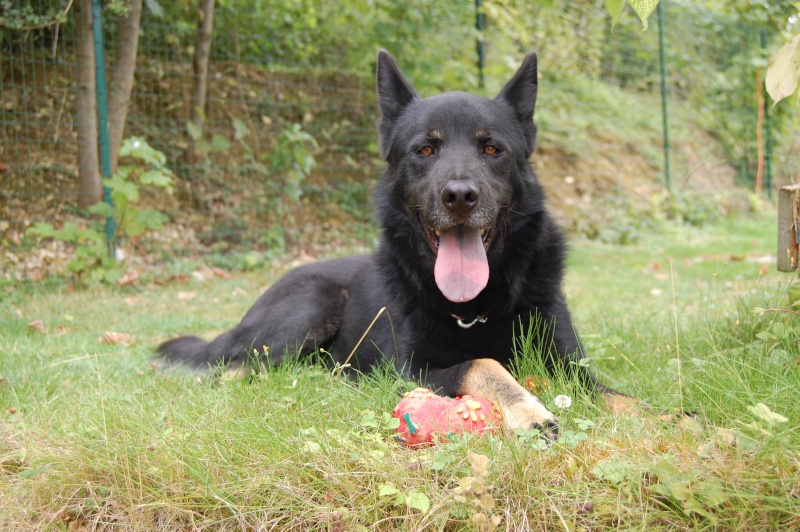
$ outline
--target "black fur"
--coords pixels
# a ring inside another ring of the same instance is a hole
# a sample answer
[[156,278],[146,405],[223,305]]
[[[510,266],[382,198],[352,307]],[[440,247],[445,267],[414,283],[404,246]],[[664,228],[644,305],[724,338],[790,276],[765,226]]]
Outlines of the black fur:
[[[379,246],[373,255],[347,258],[300,267],[283,277],[260,297],[239,325],[209,343],[193,336],[174,339],[159,346],[164,363],[182,363],[199,369],[217,365],[239,366],[247,361],[253,347],[270,346],[271,362],[277,364],[288,354],[305,354],[324,347],[336,363],[348,363],[363,373],[389,359],[405,375],[452,395],[465,393],[464,376],[477,358],[491,358],[507,366],[513,357],[515,336],[540,322],[536,341],[543,342],[547,367],[577,371],[588,388],[606,391],[584,367],[568,363],[581,358],[581,350],[561,288],[565,254],[564,237],[545,209],[543,191],[527,161],[534,150],[536,131],[533,119],[537,88],[536,56],[531,54],[494,100],[458,91],[420,99],[387,52],[378,54],[377,79],[380,111],[380,152],[389,165],[375,190],[375,208],[382,230]],[[435,255],[430,234],[456,226],[488,229],[491,240],[487,253],[489,282],[471,301],[456,303],[446,299],[434,278]],[[484,315],[487,321],[463,330],[454,315],[467,322]],[[383,307],[388,311],[378,318],[353,356],[349,355]]]

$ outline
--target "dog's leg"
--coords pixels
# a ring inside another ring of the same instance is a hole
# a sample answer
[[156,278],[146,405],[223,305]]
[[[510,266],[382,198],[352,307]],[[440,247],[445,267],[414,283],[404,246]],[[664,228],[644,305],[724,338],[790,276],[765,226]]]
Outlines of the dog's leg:
[[557,432],[558,419],[542,403],[539,399],[524,389],[500,363],[491,359],[477,359],[449,368],[429,371],[426,380],[427,384],[436,388],[439,393],[450,396],[474,395],[487,398],[495,402],[501,410],[504,427],[512,432],[519,428],[526,430],[534,428],[542,429],[548,436],[554,436]]

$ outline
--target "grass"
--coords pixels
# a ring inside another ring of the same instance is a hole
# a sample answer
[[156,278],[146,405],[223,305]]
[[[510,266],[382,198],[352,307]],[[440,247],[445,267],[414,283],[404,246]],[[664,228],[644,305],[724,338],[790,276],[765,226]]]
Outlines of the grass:
[[[593,365],[605,381],[646,401],[652,409],[633,415],[610,415],[561,375],[540,396],[562,421],[560,443],[545,445],[535,435],[467,437],[425,450],[403,450],[392,438],[391,412],[399,392],[412,386],[389,371],[352,384],[312,364],[296,362],[241,381],[208,382],[191,375],[163,375],[148,368],[153,345],[178,333],[193,332],[210,336],[235,324],[269,280],[257,271],[221,279],[136,288],[74,291],[62,287],[18,287],[3,294],[0,316],[0,530],[90,530],[278,529],[349,530],[490,529],[493,517],[509,529],[790,529],[800,527],[800,413],[794,403],[800,384],[800,320],[790,312],[753,312],[753,308],[788,309],[791,276],[780,276],[758,258],[774,252],[774,211],[747,219],[728,220],[701,228],[668,226],[628,247],[584,241],[573,242],[566,291]],[[121,343],[103,343],[98,339],[106,330],[129,334]],[[556,410],[553,398],[560,393],[574,397],[570,409]],[[522,373],[537,365],[526,356],[519,364]],[[694,412],[695,416],[659,417],[659,413]],[[44,334],[27,324],[40,319]]]

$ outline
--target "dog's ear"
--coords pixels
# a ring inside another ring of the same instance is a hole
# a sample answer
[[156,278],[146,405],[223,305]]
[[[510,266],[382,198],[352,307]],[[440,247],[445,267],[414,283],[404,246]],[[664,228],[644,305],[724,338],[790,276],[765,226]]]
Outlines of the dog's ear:
[[409,103],[417,97],[415,90],[405,78],[391,55],[385,50],[381,49],[378,54],[377,63],[377,87],[379,106],[381,113],[381,121],[379,129],[380,135],[380,156],[385,159],[388,155],[391,132],[395,122]]
[[[513,108],[518,119],[526,128],[532,130],[531,138],[535,129],[532,123],[537,94],[538,84],[537,57],[535,53],[528,54],[514,76],[503,88],[495,99],[506,103]],[[531,145],[534,139],[530,138]]]

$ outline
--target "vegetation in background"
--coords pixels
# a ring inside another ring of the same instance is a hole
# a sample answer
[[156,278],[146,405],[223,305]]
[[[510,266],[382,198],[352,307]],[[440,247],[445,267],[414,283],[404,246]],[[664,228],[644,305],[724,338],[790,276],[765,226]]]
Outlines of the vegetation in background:
[[[656,226],[664,219],[700,221],[729,212],[730,173],[716,170],[731,166],[739,183],[749,186],[758,172],[756,76],[766,65],[757,37],[765,28],[768,51],[775,48],[798,10],[792,2],[671,2],[665,6],[675,199],[658,183],[662,164],[656,29],[642,30],[641,20],[628,10],[613,23],[603,0],[544,1],[492,0],[483,2],[487,25],[481,36],[475,28],[475,5],[388,0],[359,0],[338,5],[320,1],[266,0],[217,3],[209,59],[208,96],[200,129],[190,119],[189,96],[197,83],[191,66],[198,50],[198,1],[143,2],[140,50],[127,133],[144,138],[167,157],[176,176],[174,201],[162,208],[169,218],[169,233],[181,238],[160,251],[165,255],[241,253],[270,259],[284,250],[328,253],[355,238],[368,245],[375,233],[368,193],[382,167],[376,153],[373,63],[378,46],[391,50],[423,96],[457,87],[493,96],[526,51],[535,50],[540,55],[539,144],[534,163],[563,225],[576,233],[603,240],[634,241],[643,226]],[[45,72],[53,65],[67,65],[63,79],[72,79],[73,21],[57,19],[59,2],[41,0],[33,5],[60,23],[23,33],[5,30],[2,37],[3,99],[0,109],[11,186],[5,190],[0,210],[9,223],[0,227],[14,252],[21,255],[35,243],[22,238],[28,225],[43,222],[59,227],[68,221],[81,225],[83,211],[74,210],[74,141],[69,120],[74,89],[51,95],[60,76],[28,76],[26,60],[47,57]],[[295,187],[296,202],[283,193],[285,175],[271,167],[283,133],[296,123],[319,144],[314,151],[315,165]],[[789,105],[771,109],[774,175],[784,181],[796,173],[798,116]],[[106,5],[104,21],[108,47],[112,49],[127,11],[127,3],[119,1]],[[480,86],[474,45],[480,37],[486,45],[485,87]],[[26,167],[27,159],[15,155],[36,145],[39,164]],[[15,199],[31,193],[31,205],[21,217]],[[22,4],[12,2],[3,15],[21,14]],[[185,155],[198,142],[195,163],[187,165]],[[51,88],[26,90],[34,80]]]
[[[622,13],[625,1],[606,3],[595,0],[574,0],[569,2],[501,0],[483,2],[487,23],[482,37],[476,32],[474,6],[468,2],[451,4],[434,2],[386,0],[348,2],[341,6],[319,1],[254,0],[217,5],[212,54],[216,60],[231,60],[269,68],[340,70],[362,74],[371,72],[376,48],[385,47],[395,54],[421,93],[430,94],[448,89],[480,90],[474,45],[479,37],[486,41],[486,95],[494,95],[523,53],[533,50],[540,54],[540,66],[545,74],[579,74],[598,86],[608,83],[640,91],[652,90],[658,83],[659,57],[655,28],[642,32],[641,21]],[[741,184],[754,181],[756,172],[756,153],[752,148],[756,133],[756,103],[757,71],[764,71],[767,59],[798,15],[798,7],[791,1],[760,3],[738,0],[734,2],[675,2],[666,7],[668,81],[672,97],[686,97],[698,113],[697,125],[720,139],[730,163],[736,167]],[[196,3],[185,0],[162,6],[162,14],[148,23],[151,49],[168,49],[187,60],[194,54],[195,25],[190,22],[196,11]],[[776,154],[798,142],[790,135],[797,125],[797,114],[789,105],[775,108],[771,115]],[[629,2],[644,22],[655,2]],[[767,32],[767,47],[760,46],[760,31]],[[610,17],[606,7],[618,17]]]
[[68,270],[82,280],[90,280],[114,283],[120,280],[124,272],[119,255],[127,256],[132,249],[132,243],[149,231],[158,231],[168,219],[163,213],[155,209],[140,206],[143,194],[149,189],[162,189],[171,195],[173,181],[171,172],[166,166],[166,158],[164,154],[154,149],[143,139],[134,137],[124,140],[118,154],[123,161],[133,163],[120,165],[112,177],[101,183],[110,190],[111,203],[99,202],[89,207],[89,212],[113,220],[116,231],[114,238],[114,247],[122,245],[122,251],[112,253],[106,238],[106,232],[97,220],[88,227],[81,227],[70,221],[58,229],[49,223],[39,223],[27,229],[29,235],[58,241],[73,245],[76,255],[67,265]]

